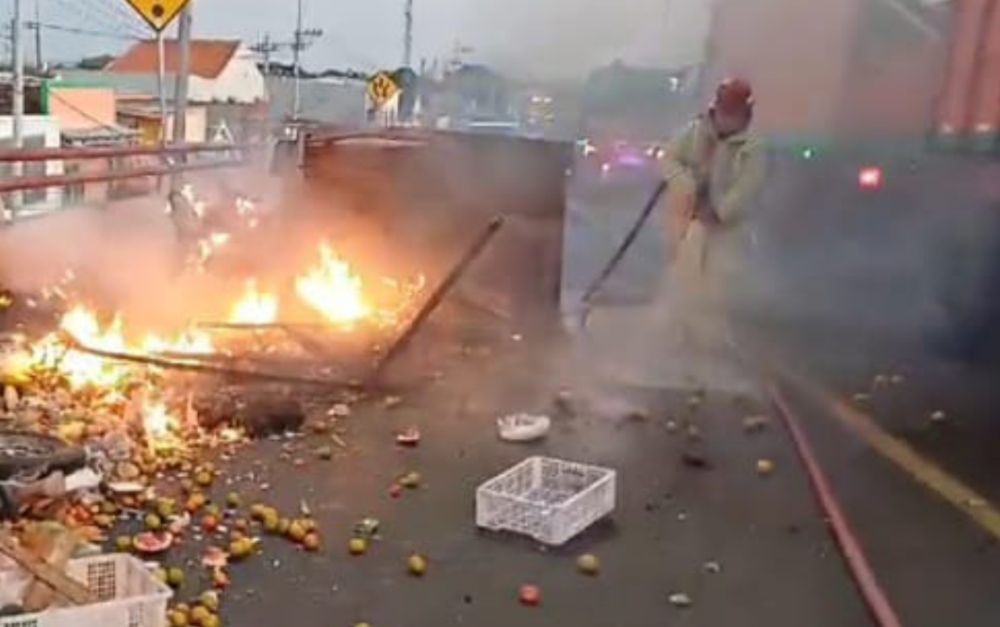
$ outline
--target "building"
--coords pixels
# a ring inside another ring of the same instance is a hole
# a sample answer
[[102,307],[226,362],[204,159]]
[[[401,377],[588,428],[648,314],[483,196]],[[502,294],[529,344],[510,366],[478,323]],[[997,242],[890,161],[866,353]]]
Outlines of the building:
[[[138,132],[118,124],[116,95],[112,89],[67,83],[59,81],[46,81],[43,93],[45,110],[58,121],[61,145],[69,147],[125,145],[137,141]],[[96,183],[67,186],[64,192],[63,203],[68,204],[99,202],[119,196],[127,186],[125,181],[109,183]],[[91,159],[87,160],[67,160],[63,162],[65,174],[100,174],[126,165],[119,160]]]
[[[190,77],[188,88],[188,99],[194,103],[228,103],[242,105],[255,105],[267,100],[264,77],[258,68],[253,53],[236,40],[195,40],[191,42]],[[113,75],[138,76],[149,77],[155,80],[158,69],[157,43],[153,40],[147,40],[136,44],[104,68],[104,72]],[[170,77],[167,84],[172,86],[179,64],[179,48],[177,40],[168,40],[164,44],[166,74]]]
[[[45,105],[43,81],[35,79],[27,79],[25,87],[25,114],[23,128],[23,145],[25,149],[38,148],[57,148],[61,145],[60,120],[48,114]],[[49,188],[25,191],[21,196],[21,203],[18,211],[22,213],[37,213],[59,208],[62,203],[62,188]],[[9,76],[0,77],[0,148],[9,149],[13,147],[12,84]],[[52,176],[63,174],[63,163],[58,161],[24,163],[22,175],[26,177]],[[12,177],[11,163],[0,163],[0,180]],[[1,200],[3,206],[9,208],[15,206],[10,194]]]
[[[188,103],[203,111],[204,122],[199,121],[202,113],[194,113],[194,119],[189,118],[187,141],[198,142],[229,139],[236,142],[258,140],[266,130],[268,110],[268,93],[263,74],[258,69],[253,54],[238,41],[194,40],[191,45],[190,77],[188,87]],[[159,109],[158,58],[156,41],[140,41],[100,71],[70,70],[60,72],[65,79],[113,88],[118,95],[120,122],[137,130],[144,141],[159,141]],[[171,110],[179,58],[179,50],[176,40],[165,41],[164,54],[166,99]],[[168,121],[168,134],[172,123]]]

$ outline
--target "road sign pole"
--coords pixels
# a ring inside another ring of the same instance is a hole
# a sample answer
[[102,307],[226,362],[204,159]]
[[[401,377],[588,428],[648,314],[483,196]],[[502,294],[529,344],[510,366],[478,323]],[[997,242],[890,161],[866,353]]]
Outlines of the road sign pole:
[[[13,66],[13,148],[18,149],[23,148],[24,120],[24,65],[22,0],[14,0],[14,12],[12,28]],[[18,192],[14,192],[11,197],[11,208],[13,214],[21,207],[22,195]],[[15,161],[12,165],[12,175],[16,177],[23,175],[23,164]]]
[[[184,8],[180,16],[178,32],[178,64],[175,91],[173,141],[176,144],[186,143],[186,119],[189,89],[190,59],[192,21],[192,7],[190,1]],[[171,190],[175,192],[180,190],[182,182],[182,175],[178,173],[172,177]],[[182,153],[179,158],[182,163],[187,159]]]

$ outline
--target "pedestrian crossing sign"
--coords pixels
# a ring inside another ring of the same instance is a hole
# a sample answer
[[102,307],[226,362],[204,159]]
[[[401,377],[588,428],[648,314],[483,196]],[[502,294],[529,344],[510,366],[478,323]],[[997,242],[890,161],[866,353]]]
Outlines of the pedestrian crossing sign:
[[174,20],[191,0],[125,0],[129,5],[147,22],[154,31],[161,32]]
[[376,108],[381,108],[400,92],[400,88],[387,72],[380,72],[369,80],[368,85],[368,95]]

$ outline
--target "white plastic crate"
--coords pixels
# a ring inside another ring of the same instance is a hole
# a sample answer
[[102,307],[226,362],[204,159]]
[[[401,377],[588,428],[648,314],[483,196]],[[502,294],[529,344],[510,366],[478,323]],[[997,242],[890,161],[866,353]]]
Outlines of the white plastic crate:
[[111,554],[72,560],[68,567],[68,574],[87,586],[98,598],[99,602],[86,606],[53,607],[42,613],[5,618],[0,618],[0,627],[166,627],[167,604],[172,596],[170,589],[156,579],[141,561],[127,554]]
[[551,458],[536,456],[527,459],[480,486],[476,494],[476,526],[496,531],[505,530],[527,535],[547,545],[561,545],[613,511],[616,499],[616,474],[614,470]]

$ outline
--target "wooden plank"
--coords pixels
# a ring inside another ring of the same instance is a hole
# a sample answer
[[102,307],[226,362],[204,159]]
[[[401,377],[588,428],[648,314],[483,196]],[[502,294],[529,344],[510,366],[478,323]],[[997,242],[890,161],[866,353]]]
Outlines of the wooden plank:
[[87,587],[58,569],[39,559],[15,543],[13,539],[7,534],[0,532],[0,552],[9,557],[35,577],[50,587],[58,594],[64,597],[76,605],[84,605],[96,603],[98,599]]

